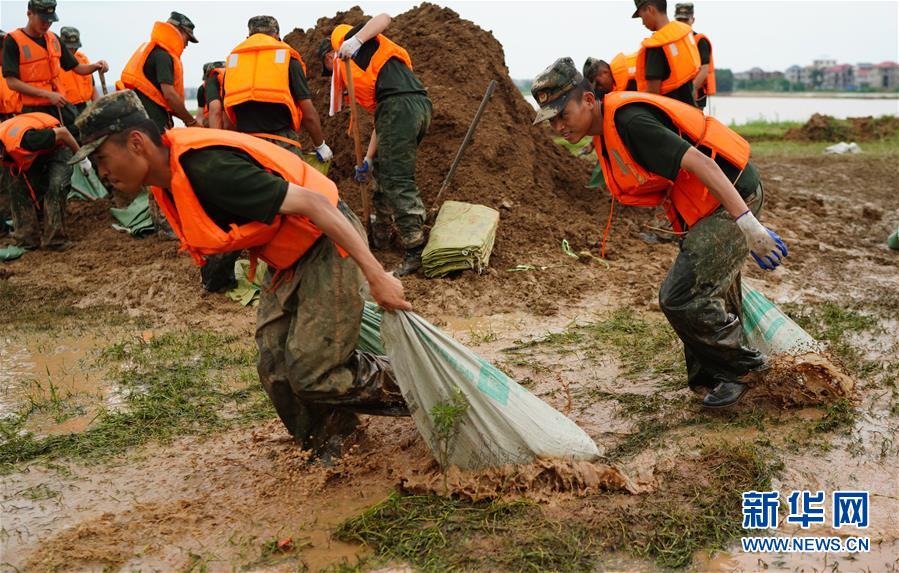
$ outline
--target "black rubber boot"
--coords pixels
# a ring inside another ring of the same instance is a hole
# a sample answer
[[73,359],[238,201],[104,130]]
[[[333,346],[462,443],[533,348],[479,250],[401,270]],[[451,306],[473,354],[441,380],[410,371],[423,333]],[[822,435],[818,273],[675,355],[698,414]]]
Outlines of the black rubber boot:
[[748,389],[748,385],[738,382],[721,382],[704,397],[703,402],[703,406],[709,408],[723,408],[731,406],[735,404],[744,396]]
[[404,258],[401,264],[393,272],[394,275],[398,277],[407,276],[416,273],[422,266],[421,258],[425,246],[424,243],[418,246],[406,249]]

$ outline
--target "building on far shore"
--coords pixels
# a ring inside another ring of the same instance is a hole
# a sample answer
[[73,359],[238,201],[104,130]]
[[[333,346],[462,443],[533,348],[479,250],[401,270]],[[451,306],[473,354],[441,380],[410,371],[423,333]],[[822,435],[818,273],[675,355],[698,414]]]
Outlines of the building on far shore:
[[814,90],[841,91],[873,90],[890,91],[899,89],[899,63],[888,61],[877,64],[868,63],[848,64],[837,64],[835,60],[820,59],[807,66],[792,65],[783,72],[769,72],[757,67],[734,74],[734,79],[738,82],[737,89]]

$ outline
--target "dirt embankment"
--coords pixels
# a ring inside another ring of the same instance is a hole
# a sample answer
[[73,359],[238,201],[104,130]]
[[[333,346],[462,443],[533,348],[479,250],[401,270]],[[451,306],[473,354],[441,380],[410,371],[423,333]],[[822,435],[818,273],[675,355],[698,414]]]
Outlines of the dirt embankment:
[[894,116],[849,118],[845,120],[840,120],[828,115],[824,115],[816,113],[802,126],[789,129],[785,135],[785,139],[800,141],[825,142],[852,141],[870,141],[894,136],[899,130],[899,118]]

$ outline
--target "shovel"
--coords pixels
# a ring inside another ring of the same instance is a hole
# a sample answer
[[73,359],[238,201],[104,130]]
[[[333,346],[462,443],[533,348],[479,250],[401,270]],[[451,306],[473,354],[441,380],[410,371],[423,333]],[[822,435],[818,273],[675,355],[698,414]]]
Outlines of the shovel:
[[488,102],[495,90],[497,84],[496,80],[491,80],[477,110],[465,136],[455,156],[448,172],[434,201],[434,205],[428,215],[428,222],[432,224],[440,206],[440,200],[442,195],[449,185],[456,169],[466,148],[470,142]]

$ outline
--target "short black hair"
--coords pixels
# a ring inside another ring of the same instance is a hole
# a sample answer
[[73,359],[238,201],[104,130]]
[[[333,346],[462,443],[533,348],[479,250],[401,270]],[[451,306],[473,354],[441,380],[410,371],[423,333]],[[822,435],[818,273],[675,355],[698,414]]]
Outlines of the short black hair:
[[154,144],[158,146],[163,146],[161,134],[155,122],[147,118],[140,118],[120,132],[114,133],[109,136],[108,141],[112,141],[119,146],[123,146],[129,134],[134,131],[138,131],[147,135]]

